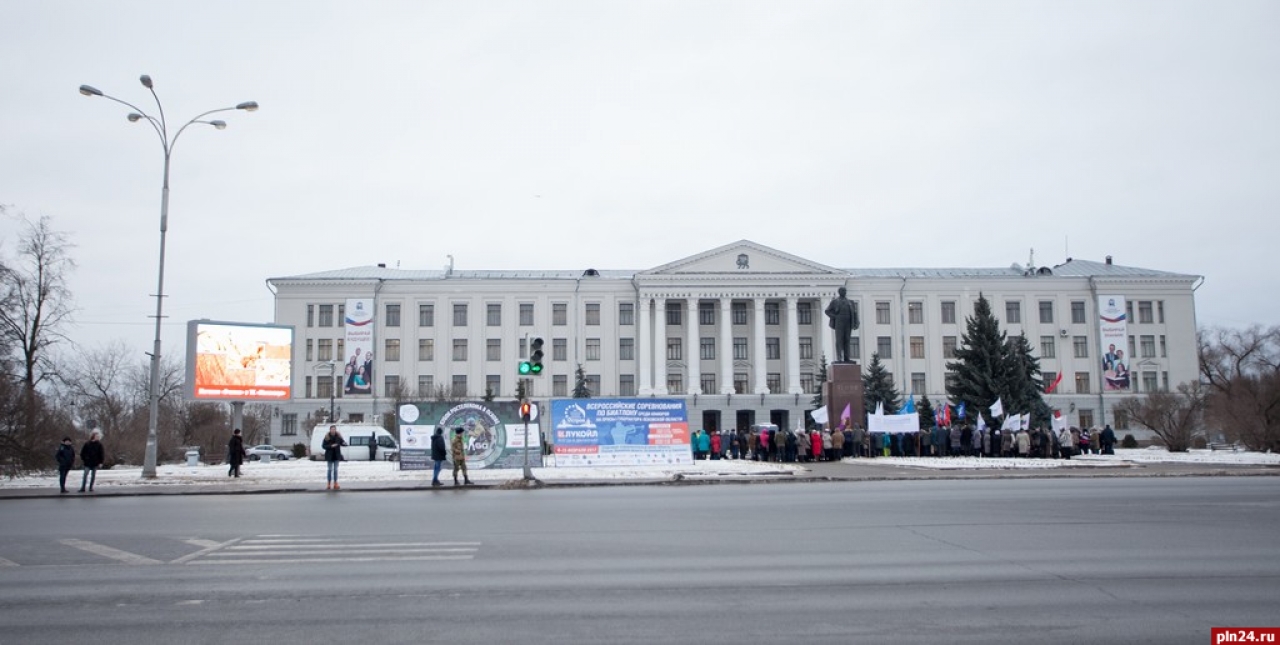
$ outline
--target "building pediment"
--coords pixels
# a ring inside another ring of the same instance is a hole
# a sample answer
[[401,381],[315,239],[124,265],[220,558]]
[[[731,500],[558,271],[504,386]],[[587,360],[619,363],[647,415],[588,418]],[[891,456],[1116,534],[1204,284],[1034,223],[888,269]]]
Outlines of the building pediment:
[[845,272],[746,240],[733,243],[641,272],[638,276],[738,275],[791,274],[842,276]]

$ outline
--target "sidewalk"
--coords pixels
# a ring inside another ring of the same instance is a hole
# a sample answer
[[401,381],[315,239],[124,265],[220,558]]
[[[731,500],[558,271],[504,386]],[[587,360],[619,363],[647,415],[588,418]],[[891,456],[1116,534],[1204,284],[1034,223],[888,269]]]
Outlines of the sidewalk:
[[[1159,450],[1120,450],[1114,456],[1082,455],[1069,460],[991,459],[966,457],[846,459],[838,462],[783,464],[735,460],[701,461],[686,465],[576,468],[532,467],[534,482],[524,482],[521,469],[471,469],[472,486],[456,487],[463,490],[584,486],[685,485],[720,483],[791,482],[1077,477],[1227,476],[1280,476],[1280,454],[1200,452],[1172,454]],[[228,478],[226,466],[161,465],[154,480],[143,480],[139,467],[123,467],[99,471],[94,493],[77,493],[82,472],[74,470],[68,480],[69,494],[58,493],[56,473],[0,481],[0,499],[161,495],[202,495],[325,492],[325,462],[294,460],[283,462],[249,462],[243,466],[241,479]],[[442,474],[443,487],[430,487],[431,471],[400,471],[396,462],[344,462],[340,469],[341,492],[396,491],[455,491],[448,468]]]

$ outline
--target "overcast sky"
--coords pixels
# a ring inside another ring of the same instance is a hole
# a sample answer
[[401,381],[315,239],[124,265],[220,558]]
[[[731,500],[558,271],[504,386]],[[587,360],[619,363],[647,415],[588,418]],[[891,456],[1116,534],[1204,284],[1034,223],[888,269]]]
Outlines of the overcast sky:
[[[646,269],[744,238],[835,267],[1000,267],[1027,262],[1032,247],[1039,266],[1073,257],[1206,276],[1196,298],[1200,325],[1280,323],[1275,254],[1280,228],[1280,2],[902,2],[537,2],[174,2],[0,1],[0,202],[33,218],[48,215],[75,243],[76,338],[90,346],[120,339],[143,350],[151,344],[163,151],[146,123],[130,124],[125,106],[76,93],[82,83],[153,112],[155,105],[137,77],[149,74],[174,126],[205,111],[256,99],[260,112],[226,112],[227,130],[194,126],[181,135],[173,158],[166,280],[166,352],[180,351],[188,318],[269,322],[273,304],[266,278],[380,263],[411,269],[439,269],[453,256],[459,269]],[[13,219],[2,219],[0,237],[10,258],[16,230]],[[541,254],[526,254],[529,230],[543,240]]]

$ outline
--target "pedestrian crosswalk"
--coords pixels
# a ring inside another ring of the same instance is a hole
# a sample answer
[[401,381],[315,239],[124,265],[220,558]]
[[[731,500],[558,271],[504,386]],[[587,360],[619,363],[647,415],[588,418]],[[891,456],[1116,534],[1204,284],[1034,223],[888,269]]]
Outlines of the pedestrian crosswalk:
[[[149,554],[139,553],[141,545],[109,545],[79,538],[65,538],[46,544],[44,551],[34,556],[29,548],[24,550],[23,557],[0,558],[0,569],[10,567],[61,565],[74,558],[77,564],[98,561],[103,564],[148,565],[262,566],[317,563],[368,562],[457,561],[474,560],[483,544],[477,541],[442,541],[424,540],[414,536],[320,536],[273,534],[238,537],[222,541],[198,537],[169,538],[167,544],[153,545]],[[52,551],[56,546],[69,547],[60,553]],[[186,550],[185,554],[174,558],[172,553]],[[155,552],[167,552],[169,556],[158,556]],[[133,551],[117,548],[120,546],[131,547]]]
[[205,551],[185,562],[189,564],[290,564],[336,562],[412,561],[469,560],[474,558],[480,546],[479,542],[388,541],[371,540],[365,537],[349,538],[329,538],[294,536],[259,536],[240,540],[235,540]]

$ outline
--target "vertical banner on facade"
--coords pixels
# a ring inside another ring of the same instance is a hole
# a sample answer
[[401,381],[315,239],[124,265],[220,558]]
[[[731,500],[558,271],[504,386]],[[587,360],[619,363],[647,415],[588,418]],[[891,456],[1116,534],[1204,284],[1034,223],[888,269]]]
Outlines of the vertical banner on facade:
[[348,395],[372,394],[373,390],[374,341],[373,336],[375,315],[372,300],[366,299],[347,299],[345,306],[344,322],[345,328],[345,356],[337,357],[345,362],[343,392]]
[[1098,296],[1098,303],[1100,338],[1100,348],[1102,359],[1103,391],[1130,391],[1131,381],[1129,368],[1131,358],[1124,353],[1127,346],[1127,311],[1125,298],[1121,296],[1105,296]]
[[683,400],[671,399],[556,399],[551,402],[551,430],[554,435],[556,466],[648,465],[693,464],[686,408]]
[[[452,440],[455,429],[461,427],[468,468],[521,468],[525,460],[525,427],[519,412],[519,403],[514,401],[492,402],[477,401],[463,402],[430,401],[403,404],[397,409],[400,447],[400,470],[424,470],[432,467],[430,446],[432,436],[437,428],[443,429],[447,445]],[[534,421],[528,424],[528,464],[534,467],[541,467],[541,439],[538,422]]]

